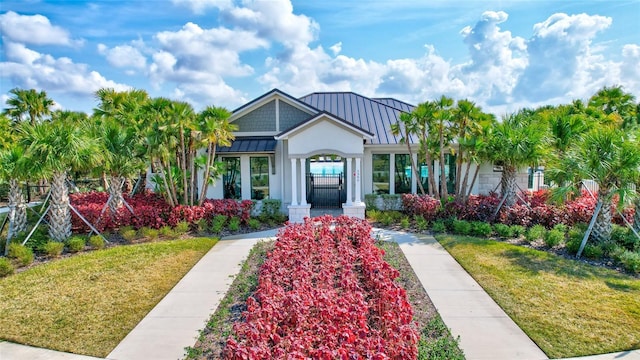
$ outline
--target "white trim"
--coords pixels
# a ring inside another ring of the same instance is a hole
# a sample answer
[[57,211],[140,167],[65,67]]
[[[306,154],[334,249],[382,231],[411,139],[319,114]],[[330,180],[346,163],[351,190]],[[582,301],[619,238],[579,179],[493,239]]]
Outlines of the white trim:
[[240,137],[257,136],[274,136],[278,134],[278,132],[276,131],[266,131],[262,132],[235,132],[232,134],[236,137]]
[[249,104],[238,111],[233,113],[230,118],[228,122],[233,122],[244,115],[251,112],[275,99],[283,100],[286,103],[298,109],[311,115],[316,114],[318,110],[311,107],[305,104],[298,100],[294,102],[291,98],[295,99],[295,98],[279,90],[275,89],[272,93],[259,100],[252,100],[255,102]]
[[280,131],[280,106],[279,108],[280,103],[280,99],[276,97],[275,102],[275,119],[276,131]]
[[336,125],[340,126],[349,131],[361,135],[363,139],[372,139],[375,137],[373,135],[358,128],[351,124],[337,118],[327,113],[320,113],[314,117],[275,137],[276,140],[286,139],[319,121],[326,120],[330,120]]
[[296,175],[297,169],[296,171],[297,158],[291,158],[291,191],[292,193],[291,206],[298,206],[297,197],[297,182]]

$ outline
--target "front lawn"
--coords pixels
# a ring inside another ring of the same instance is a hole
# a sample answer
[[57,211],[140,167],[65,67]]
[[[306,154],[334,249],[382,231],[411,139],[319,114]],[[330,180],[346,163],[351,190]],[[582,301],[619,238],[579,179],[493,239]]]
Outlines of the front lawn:
[[195,264],[218,240],[210,238],[184,239],[115,247],[104,250],[94,251],[36,266],[21,273],[0,279],[0,340],[4,340],[62,351],[101,357],[105,357]]
[[505,311],[538,345],[550,358],[569,357],[615,352],[640,348],[640,279],[611,270],[571,260],[546,252],[497,241],[452,235],[438,235],[437,239],[476,280]]

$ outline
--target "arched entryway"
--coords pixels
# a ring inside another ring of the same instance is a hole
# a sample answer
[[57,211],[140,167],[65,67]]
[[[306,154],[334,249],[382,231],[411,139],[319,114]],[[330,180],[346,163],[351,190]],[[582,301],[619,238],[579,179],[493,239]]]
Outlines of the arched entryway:
[[346,163],[341,156],[334,154],[314,155],[306,160],[307,201],[311,206],[312,209],[340,209],[346,200]]

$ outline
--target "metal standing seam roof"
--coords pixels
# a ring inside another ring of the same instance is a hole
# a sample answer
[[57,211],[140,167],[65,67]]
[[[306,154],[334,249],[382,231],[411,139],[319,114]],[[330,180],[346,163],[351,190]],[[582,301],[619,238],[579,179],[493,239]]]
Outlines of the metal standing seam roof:
[[[383,98],[385,99],[373,99],[351,92],[320,92],[307,95],[299,99],[301,101],[321,111],[325,111],[334,115],[354,125],[375,135],[370,144],[385,145],[394,145],[399,144],[401,136],[394,136],[391,131],[391,125],[396,123],[399,119],[402,112],[409,112],[413,110],[413,106],[395,99]],[[416,139],[412,137],[412,143],[416,143]]]
[[229,147],[218,147],[216,150],[217,153],[274,153],[277,142],[273,137],[236,137],[236,138]]

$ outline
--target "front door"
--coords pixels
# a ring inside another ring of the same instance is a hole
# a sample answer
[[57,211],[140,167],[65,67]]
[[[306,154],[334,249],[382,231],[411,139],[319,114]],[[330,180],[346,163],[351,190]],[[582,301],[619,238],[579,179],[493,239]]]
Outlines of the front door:
[[311,158],[307,160],[307,202],[314,208],[332,209],[333,208],[341,208],[342,203],[346,200],[346,194],[345,167],[344,160],[334,155],[325,155]]

